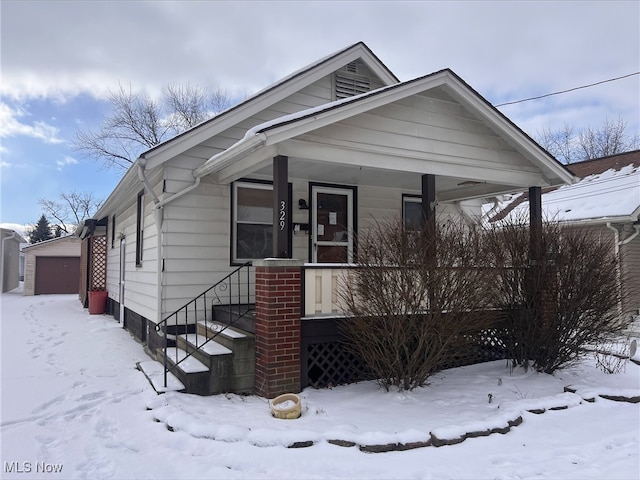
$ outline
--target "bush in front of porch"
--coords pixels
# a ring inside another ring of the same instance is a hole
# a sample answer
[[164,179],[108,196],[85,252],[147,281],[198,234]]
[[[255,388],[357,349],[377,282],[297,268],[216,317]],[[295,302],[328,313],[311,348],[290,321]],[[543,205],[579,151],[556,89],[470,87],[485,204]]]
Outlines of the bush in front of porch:
[[344,333],[356,355],[363,359],[383,388],[396,387],[401,390],[411,390],[425,384],[430,376],[448,364],[454,363],[461,350],[467,347],[473,335],[489,326],[496,313],[490,309],[490,289],[494,272],[482,266],[483,253],[481,235],[477,230],[460,223],[449,221],[439,225],[435,236],[426,230],[407,230],[399,220],[380,221],[358,236],[358,268],[349,271],[349,276],[339,283],[339,295],[342,306],[349,318],[343,324]]
[[626,328],[630,320],[623,318],[618,308],[622,299],[621,280],[611,242],[588,229],[562,227],[556,222],[545,222],[538,240],[540,246],[535,254],[528,222],[518,221],[487,230],[449,220],[439,221],[436,232],[406,230],[402,222],[393,220],[378,223],[358,237],[358,268],[352,269],[339,285],[339,297],[347,317],[342,328],[351,348],[367,365],[384,389],[411,390],[424,384],[433,373],[455,364],[461,353],[474,348],[478,337],[488,330],[503,345],[512,364],[550,373],[578,361],[587,349],[606,342]]
[[490,263],[498,269],[493,295],[497,306],[508,312],[506,325],[500,336],[514,365],[531,366],[538,371],[550,373],[577,362],[589,346],[593,348],[609,341],[624,330],[632,319],[623,316],[619,309],[622,299],[621,278],[611,241],[591,229],[564,226],[554,221],[544,222],[541,232],[539,258],[534,258],[527,220],[518,219],[488,231],[485,236],[485,250],[489,255]]

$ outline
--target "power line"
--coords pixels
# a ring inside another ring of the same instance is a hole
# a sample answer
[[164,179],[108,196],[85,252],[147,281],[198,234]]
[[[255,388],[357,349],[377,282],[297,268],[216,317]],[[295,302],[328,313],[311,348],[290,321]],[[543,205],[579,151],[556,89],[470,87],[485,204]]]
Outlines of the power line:
[[556,92],[546,94],[538,96],[527,98],[515,101],[507,102],[500,104],[494,106],[498,107],[521,103],[529,101],[536,100],[552,96],[570,92],[599,85],[602,84],[619,80],[640,74],[640,71],[618,77],[605,80],[594,83],[573,88]]

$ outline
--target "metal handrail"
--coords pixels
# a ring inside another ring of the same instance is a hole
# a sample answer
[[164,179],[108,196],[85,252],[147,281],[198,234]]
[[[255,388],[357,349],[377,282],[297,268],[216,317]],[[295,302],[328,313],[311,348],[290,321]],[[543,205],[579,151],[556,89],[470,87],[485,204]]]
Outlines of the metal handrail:
[[[246,262],[214,284],[199,295],[163,319],[154,327],[159,334],[162,330],[163,340],[164,387],[167,388],[167,379],[169,371],[176,369],[178,365],[192,356],[194,352],[213,340],[219,335],[252,310],[249,306],[251,304],[250,287],[251,278],[250,273],[251,262]],[[187,341],[186,348],[186,354],[182,359],[178,359],[178,335],[177,331],[179,326],[183,326],[186,334],[190,325],[194,325],[197,333],[197,324],[203,320],[206,329],[208,322],[213,323],[213,318],[209,319],[211,306],[220,305],[237,306],[237,311],[233,319],[223,326],[213,335],[198,345],[198,337],[195,338],[195,349],[190,352]],[[173,325],[176,331],[174,345],[176,355],[173,366],[168,365],[168,353],[169,349],[168,340],[168,321],[175,318]],[[248,305],[245,309],[241,311],[241,305]],[[200,312],[198,308],[199,301],[202,305]],[[247,277],[242,278],[245,272]],[[181,317],[184,321],[180,322]]]

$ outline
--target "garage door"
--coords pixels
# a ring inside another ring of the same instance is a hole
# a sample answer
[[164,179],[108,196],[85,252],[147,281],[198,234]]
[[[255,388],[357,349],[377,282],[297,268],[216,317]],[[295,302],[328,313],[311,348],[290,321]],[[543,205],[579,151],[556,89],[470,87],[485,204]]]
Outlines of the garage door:
[[36,257],[35,290],[34,294],[67,294],[78,293],[79,289],[80,261],[80,257]]

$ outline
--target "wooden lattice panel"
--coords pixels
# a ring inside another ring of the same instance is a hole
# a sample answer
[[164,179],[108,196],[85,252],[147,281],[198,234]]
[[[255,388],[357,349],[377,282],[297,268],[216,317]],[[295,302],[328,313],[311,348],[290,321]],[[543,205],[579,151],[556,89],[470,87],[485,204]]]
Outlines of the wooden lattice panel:
[[102,290],[106,290],[106,282],[107,278],[106,274],[107,264],[107,236],[93,236],[91,242],[91,251],[90,256],[91,260],[90,273],[90,284],[89,289],[93,291]]
[[320,388],[332,385],[345,384],[372,378],[362,361],[358,358],[340,342],[311,344],[307,346],[307,368],[309,384],[316,388]]

